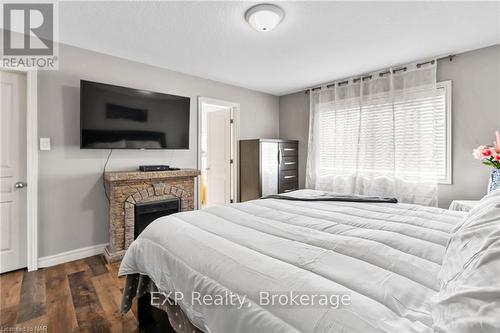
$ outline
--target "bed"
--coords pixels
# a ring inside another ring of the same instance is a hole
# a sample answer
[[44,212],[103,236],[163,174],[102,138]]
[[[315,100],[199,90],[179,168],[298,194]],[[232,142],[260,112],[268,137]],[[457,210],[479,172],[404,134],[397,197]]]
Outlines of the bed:
[[[438,278],[446,247],[455,228],[464,220],[466,213],[416,205],[393,203],[370,203],[331,201],[295,201],[269,198],[176,214],[158,219],[148,226],[130,246],[121,264],[119,275],[128,275],[124,299],[124,309],[129,309],[131,298],[147,285],[148,291],[157,290],[176,304],[170,305],[170,320],[176,331],[229,332],[433,332],[432,300],[441,288]],[[322,304],[308,302],[297,305],[290,301],[291,295],[323,295],[348,298],[351,302],[337,306],[332,303]],[[201,303],[199,295],[214,299],[222,295],[238,297],[242,302],[214,304]],[[317,195],[316,191],[303,190],[288,194],[302,198]],[[174,312],[188,318],[189,324],[172,318]],[[287,301],[281,303],[276,300],[281,297]],[[269,301],[276,294],[275,302]]]

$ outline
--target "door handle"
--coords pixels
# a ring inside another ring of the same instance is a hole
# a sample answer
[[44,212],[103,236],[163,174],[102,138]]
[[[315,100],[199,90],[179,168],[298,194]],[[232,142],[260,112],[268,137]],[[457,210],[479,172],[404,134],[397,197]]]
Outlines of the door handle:
[[23,188],[27,186],[27,183],[20,181],[19,181],[15,183],[14,187],[18,189],[19,189]]

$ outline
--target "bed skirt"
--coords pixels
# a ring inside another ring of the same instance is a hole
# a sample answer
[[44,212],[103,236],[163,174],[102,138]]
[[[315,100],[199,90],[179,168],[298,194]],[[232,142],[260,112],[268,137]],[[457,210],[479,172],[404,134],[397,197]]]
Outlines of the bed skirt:
[[[203,331],[193,325],[180,306],[170,299],[166,300],[166,293],[161,293],[161,292],[155,295],[155,303],[150,305],[166,313],[171,327],[178,333],[203,333]],[[141,297],[148,293],[158,292],[159,290],[152,280],[146,275],[136,274],[126,275],[126,283],[123,292],[121,308],[121,313],[124,314],[130,310],[134,297],[140,298]]]

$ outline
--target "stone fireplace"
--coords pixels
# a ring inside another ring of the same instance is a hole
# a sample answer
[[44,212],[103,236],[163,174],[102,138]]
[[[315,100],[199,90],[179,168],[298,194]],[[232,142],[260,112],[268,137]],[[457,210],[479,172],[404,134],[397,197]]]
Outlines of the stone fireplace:
[[105,249],[104,253],[108,262],[112,262],[121,260],[126,250],[134,239],[135,205],[149,202],[165,200],[175,198],[179,198],[181,211],[188,211],[194,209],[194,184],[196,177],[201,173],[197,170],[189,169],[183,169],[176,171],[140,172],[139,171],[125,172],[106,172],[104,176],[105,184],[110,201],[110,229],[110,237],[109,244]]

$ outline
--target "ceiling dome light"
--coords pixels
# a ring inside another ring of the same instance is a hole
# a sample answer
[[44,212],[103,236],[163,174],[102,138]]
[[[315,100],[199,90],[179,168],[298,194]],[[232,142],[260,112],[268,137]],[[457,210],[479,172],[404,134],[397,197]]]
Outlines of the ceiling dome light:
[[267,32],[273,30],[282,20],[284,16],[284,11],[279,7],[275,5],[271,4],[259,4],[248,9],[245,14],[245,18],[248,23],[252,27],[256,30],[262,32]]

